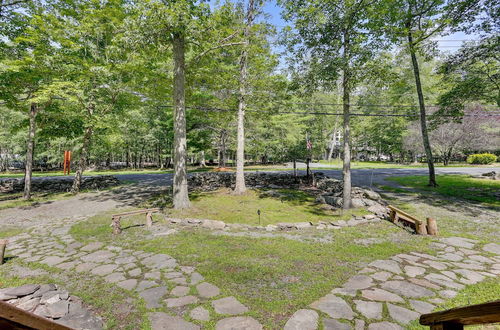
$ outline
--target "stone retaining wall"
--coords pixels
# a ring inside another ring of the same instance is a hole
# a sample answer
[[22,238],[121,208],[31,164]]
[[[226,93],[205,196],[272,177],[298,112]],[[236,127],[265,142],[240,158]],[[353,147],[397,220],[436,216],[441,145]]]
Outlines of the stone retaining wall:
[[[37,192],[66,192],[70,190],[73,182],[73,177],[69,177],[67,178],[34,178],[32,182],[32,191]],[[82,190],[89,189],[102,189],[119,184],[119,180],[113,176],[94,176],[92,177],[83,177],[81,187]],[[0,179],[0,193],[13,193],[22,192],[24,189],[24,179],[14,178]]]

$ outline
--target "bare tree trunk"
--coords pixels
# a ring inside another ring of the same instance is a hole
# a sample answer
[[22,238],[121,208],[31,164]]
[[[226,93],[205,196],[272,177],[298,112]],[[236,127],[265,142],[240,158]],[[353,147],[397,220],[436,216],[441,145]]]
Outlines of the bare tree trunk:
[[332,159],[333,152],[335,145],[335,140],[337,128],[337,120],[335,120],[334,128],[332,132],[332,137],[330,142],[330,146],[327,157],[328,162],[330,162]]
[[183,34],[178,32],[173,34],[174,75],[174,157],[173,200],[174,209],[181,209],[190,207],[188,191],[186,155],[187,151],[186,130],[185,95],[185,40]]
[[79,156],[78,168],[77,169],[71,190],[72,193],[78,193],[80,190],[82,178],[86,163],[88,154],[88,151],[92,134],[92,128],[88,126],[85,130],[82,146],[81,152]]
[[343,153],[344,151],[343,160],[343,209],[347,209],[351,208],[351,171],[350,164],[351,160],[350,147],[350,83],[349,60],[349,36],[348,31],[344,31],[344,64],[342,88],[343,88]]
[[426,119],[426,113],[423,94],[420,78],[419,65],[416,57],[416,53],[413,42],[413,37],[410,29],[408,35],[409,48],[412,61],[413,69],[415,78],[416,88],[418,97],[420,112],[420,122],[421,130],[423,141],[423,145],[425,150],[429,171],[429,186],[434,187],[438,186],[436,181],[434,165],[432,151],[428,135]]
[[201,167],[205,168],[206,166],[205,153],[206,152],[202,151],[200,153],[200,167]]
[[31,197],[31,186],[33,165],[34,147],[35,141],[36,125],[37,105],[33,102],[30,107],[29,118],[29,130],[27,142],[27,150],[25,164],[24,188],[23,199],[29,200]]
[[238,111],[237,142],[237,152],[236,161],[237,165],[236,174],[236,179],[234,193],[238,195],[244,193],[246,190],[244,174],[244,161],[245,163],[244,152],[245,139],[244,128],[244,122],[246,103],[245,97],[246,97],[247,72],[248,58],[248,46],[250,42],[250,29],[253,23],[254,11],[254,0],[249,0],[247,12],[247,22],[244,31],[244,36],[245,42],[241,56],[240,62],[239,103]]

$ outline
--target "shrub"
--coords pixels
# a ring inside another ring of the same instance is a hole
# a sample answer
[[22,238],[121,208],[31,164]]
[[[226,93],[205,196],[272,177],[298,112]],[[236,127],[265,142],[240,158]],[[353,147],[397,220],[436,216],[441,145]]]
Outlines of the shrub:
[[493,154],[488,153],[485,153],[481,154],[473,154],[468,156],[467,159],[467,163],[472,164],[489,164],[494,163],[497,159],[497,157]]

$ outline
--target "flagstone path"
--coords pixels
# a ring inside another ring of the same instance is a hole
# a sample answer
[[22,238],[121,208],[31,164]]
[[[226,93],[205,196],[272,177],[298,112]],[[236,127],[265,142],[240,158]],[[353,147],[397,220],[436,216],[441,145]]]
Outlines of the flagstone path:
[[[224,317],[215,324],[216,330],[239,329],[253,330],[262,329],[262,325],[255,319],[246,315],[249,309],[234,297],[224,297],[218,287],[205,281],[204,277],[196,271],[195,267],[179,265],[175,259],[165,254],[157,254],[127,249],[95,242],[84,245],[74,240],[69,233],[71,226],[86,217],[74,217],[47,223],[35,227],[30,235],[25,233],[10,238],[8,255],[14,255],[26,262],[37,262],[69,272],[86,273],[86,281],[96,277],[125,289],[136,292],[144,300],[149,311],[149,318],[153,329],[200,329],[201,325],[189,322],[195,320],[201,323]],[[436,252],[436,256],[414,252],[396,255],[388,259],[374,261],[346,282],[342,287],[334,288],[330,293],[310,304],[309,308],[299,310],[290,317],[284,328],[288,330],[318,329],[321,323],[323,329],[366,329],[373,330],[400,329],[423,313],[428,313],[447,299],[454,297],[467,284],[474,284],[488,277],[500,276],[500,245],[493,243],[482,246],[475,240],[457,237],[437,239],[432,245]],[[210,311],[204,307],[208,303],[213,307]],[[184,320],[188,314],[191,321]]]

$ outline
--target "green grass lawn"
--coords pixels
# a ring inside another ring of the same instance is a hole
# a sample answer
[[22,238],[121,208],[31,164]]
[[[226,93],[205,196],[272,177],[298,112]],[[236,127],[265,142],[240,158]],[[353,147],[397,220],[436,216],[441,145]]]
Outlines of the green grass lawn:
[[439,194],[446,196],[454,197],[480,203],[486,206],[495,207],[500,207],[500,181],[485,179],[478,179],[465,175],[438,175],[437,177],[438,187],[434,188],[427,186],[428,182],[428,176],[416,176],[394,177],[388,179],[394,181],[404,186],[418,189],[426,192],[430,192],[434,191]]
[[[351,161],[351,168],[358,169],[366,169],[389,168],[418,168],[427,167],[427,163],[405,164],[396,163],[381,161]],[[454,163],[444,166],[443,163],[435,163],[436,167],[492,167],[500,166],[500,164],[496,163],[488,165],[474,165],[470,164],[463,162],[465,163]],[[340,168],[342,167],[342,160],[335,159],[331,161],[323,160],[319,160],[319,164],[331,165],[336,166]]]
[[280,195],[275,197],[267,195],[265,190],[251,190],[237,197],[229,190],[191,194],[192,207],[186,210],[167,209],[166,213],[172,217],[185,218],[196,218],[220,220],[230,223],[237,223],[259,225],[258,209],[261,213],[260,220],[261,225],[275,224],[281,222],[300,222],[309,221],[315,223],[319,221],[331,221],[343,219],[350,219],[352,215],[363,215],[369,213],[363,209],[356,209],[345,212],[338,210],[332,211],[319,204],[315,203],[315,196],[303,191],[282,189],[273,191]]
[[26,200],[22,198],[23,193],[8,194],[4,194],[0,196],[0,210],[8,208],[19,207],[32,206],[41,203],[49,201],[54,201],[72,197],[74,195],[70,193],[66,192],[58,193],[44,193],[34,192],[30,200]]

